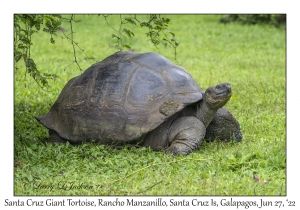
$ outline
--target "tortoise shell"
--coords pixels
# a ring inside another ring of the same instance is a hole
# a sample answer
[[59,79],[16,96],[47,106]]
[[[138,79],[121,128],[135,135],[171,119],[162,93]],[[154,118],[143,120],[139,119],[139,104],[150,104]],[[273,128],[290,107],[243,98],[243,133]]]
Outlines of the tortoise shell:
[[94,140],[106,144],[110,144],[114,141],[119,142],[128,142],[140,139],[143,136],[157,127],[171,116],[180,111],[185,107],[202,99],[202,93],[204,92],[185,69],[174,64],[159,54],[153,53],[138,54],[131,52],[118,52],[91,66],[82,74],[72,79],[66,84],[58,98],[47,115],[36,118],[48,129],[56,131],[61,137],[74,143]]

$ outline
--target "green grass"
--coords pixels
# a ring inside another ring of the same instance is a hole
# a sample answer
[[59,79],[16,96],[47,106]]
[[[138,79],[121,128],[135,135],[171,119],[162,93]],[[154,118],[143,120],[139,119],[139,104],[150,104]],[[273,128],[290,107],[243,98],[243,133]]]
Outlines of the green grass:
[[[53,146],[46,142],[48,135],[47,130],[34,119],[34,117],[46,114],[68,80],[81,73],[75,64],[70,65],[73,61],[72,45],[59,34],[55,45],[49,44],[47,35],[40,33],[33,39],[32,53],[38,68],[44,72],[57,73],[60,78],[50,83],[51,87],[46,91],[41,90],[29,76],[24,77],[24,68],[20,65],[20,69],[15,72],[14,93],[15,102],[14,111],[14,195],[286,195],[286,74],[285,65],[286,59],[285,30],[265,25],[245,25],[231,24],[223,25],[218,23],[219,16],[207,15],[170,15],[171,21],[170,29],[174,32],[181,43],[178,49],[178,57],[175,61],[173,49],[161,47],[155,48],[145,37],[146,30],[139,28],[133,28],[136,37],[127,41],[136,52],[158,52],[189,71],[202,88],[222,82],[228,82],[232,85],[233,96],[226,106],[240,122],[244,137],[242,143],[204,143],[199,150],[187,156],[174,156],[152,151],[148,148],[137,148],[127,147],[121,150],[101,145],[85,144],[77,146],[65,145]],[[80,16],[81,22],[73,27],[76,33],[74,38],[85,51],[87,55],[99,61],[116,51],[111,35],[113,31],[105,24],[101,17],[91,16]],[[78,49],[78,60],[84,70],[96,61],[85,59],[83,54]],[[258,175],[263,182],[256,182],[253,178],[254,173]],[[64,28],[69,29],[68,24],[64,23]]]

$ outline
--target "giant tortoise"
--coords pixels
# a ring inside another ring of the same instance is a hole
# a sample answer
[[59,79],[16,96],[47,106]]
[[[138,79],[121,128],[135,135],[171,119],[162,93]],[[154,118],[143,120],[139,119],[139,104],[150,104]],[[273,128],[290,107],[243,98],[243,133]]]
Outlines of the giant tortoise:
[[128,144],[133,144],[150,147],[154,150],[163,150],[167,153],[171,153],[175,155],[186,154],[198,149],[205,138],[209,141],[216,139],[227,140],[234,139],[238,141],[242,141],[242,136],[239,123],[231,113],[223,107],[231,97],[231,87],[229,83],[223,83],[210,87],[205,91],[200,87],[185,69],[174,64],[159,54],[153,53],[147,53],[139,54],[131,52],[118,52],[91,66],[82,74],[72,79],[66,84],[58,98],[46,115],[35,118],[49,130],[49,141],[53,143],[69,142],[74,144],[93,141],[100,144],[121,146]]

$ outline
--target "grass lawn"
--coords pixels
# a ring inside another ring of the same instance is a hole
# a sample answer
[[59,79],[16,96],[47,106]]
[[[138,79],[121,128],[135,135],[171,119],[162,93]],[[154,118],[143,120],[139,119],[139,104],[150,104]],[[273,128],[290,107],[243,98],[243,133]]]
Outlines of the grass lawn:
[[[221,142],[203,143],[200,149],[187,156],[177,156],[167,155],[162,152],[155,152],[148,148],[135,148],[129,147],[119,150],[104,145],[83,144],[78,146],[64,145],[54,146],[47,143],[48,131],[33,118],[46,114],[68,80],[81,73],[73,61],[73,50],[71,44],[58,33],[54,45],[49,43],[50,37],[43,33],[34,36],[31,54],[40,70],[44,72],[59,74],[58,80],[49,82],[51,87],[45,91],[38,87],[30,77],[25,75],[23,66],[19,64],[19,70],[15,71],[14,90],[14,195],[21,195],[286,195],[286,29],[263,25],[249,25],[229,24],[225,25],[218,23],[219,15],[170,15],[171,21],[170,27],[180,42],[175,61],[173,49],[162,47],[156,48],[145,38],[146,29],[137,27],[132,29],[136,35],[127,41],[134,51],[142,53],[151,51],[159,53],[188,70],[202,88],[228,81],[232,87],[233,95],[226,106],[240,122],[244,140],[240,143],[225,143]],[[77,17],[81,22],[74,25],[74,39],[91,59],[86,59],[83,53],[78,49],[77,54],[79,63],[82,69],[86,69],[92,64],[103,59],[116,51],[111,34],[115,32],[106,25],[102,17],[90,15]],[[117,26],[118,16],[108,18],[112,25]],[[64,23],[63,27],[70,32],[68,23]],[[260,177],[260,182],[253,178],[254,174]]]

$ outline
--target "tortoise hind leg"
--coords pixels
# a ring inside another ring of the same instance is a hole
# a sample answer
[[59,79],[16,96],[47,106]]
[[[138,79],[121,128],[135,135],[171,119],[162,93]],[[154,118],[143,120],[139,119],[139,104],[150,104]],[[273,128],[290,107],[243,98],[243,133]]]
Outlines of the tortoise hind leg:
[[49,128],[49,137],[48,142],[54,144],[65,144],[66,142],[66,140],[61,137],[53,130],[50,130]]

